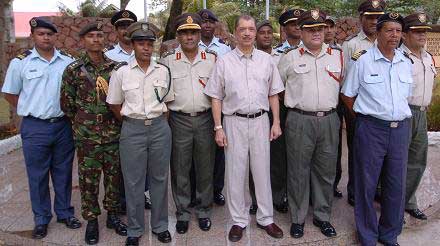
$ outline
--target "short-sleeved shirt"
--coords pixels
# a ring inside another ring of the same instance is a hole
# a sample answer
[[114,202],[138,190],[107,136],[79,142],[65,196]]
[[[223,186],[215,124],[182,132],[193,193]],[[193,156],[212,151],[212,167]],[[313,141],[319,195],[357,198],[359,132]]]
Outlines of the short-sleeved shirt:
[[54,55],[50,61],[45,60],[38,52],[35,48],[24,53],[27,55],[18,56],[11,61],[7,71],[2,91],[4,93],[19,95],[17,110],[17,114],[21,116],[31,116],[42,119],[47,119],[56,117],[60,117],[64,115],[60,107],[60,91],[62,74],[65,69],[74,59],[66,54],[55,49]]
[[413,81],[412,76],[412,65],[409,59],[403,55],[401,51],[396,49],[392,62],[384,56],[375,44],[372,48],[368,49],[366,53],[359,57],[350,67],[341,92],[348,97],[356,97],[353,109],[355,112],[371,116],[388,121],[400,121],[412,116],[408,103],[408,99],[411,95]]
[[[282,53],[286,50],[293,47],[293,46],[289,44],[288,40],[285,40],[285,42],[283,42],[281,46],[279,46],[275,47],[276,51],[279,51],[277,52]],[[303,44],[301,40],[298,46]]]
[[281,53],[274,49],[272,49],[271,54],[270,54],[274,63],[277,65],[278,64],[282,54],[283,54],[281,51]]
[[412,94],[409,100],[409,105],[423,106],[425,107],[429,105],[431,101],[434,84],[434,79],[437,73],[434,64],[433,57],[429,53],[424,50],[422,50],[421,58],[419,58],[415,55],[402,43],[401,49],[408,54],[414,63],[412,67],[413,87]]
[[212,50],[216,52],[218,56],[222,56],[232,50],[231,49],[228,45],[227,45],[221,42],[220,43],[220,39],[214,36],[210,44],[208,45],[207,45],[201,41],[199,42],[199,46],[200,48]]
[[203,93],[203,91],[209,79],[210,74],[216,60],[216,55],[199,48],[199,51],[192,64],[183,52],[179,46],[174,52],[167,53],[167,56],[161,59],[161,63],[162,63],[170,68],[173,87],[173,91],[169,92],[174,94],[174,101],[170,102],[168,105],[169,110],[187,113],[203,112],[211,108],[211,103],[210,98]]
[[133,51],[130,53],[127,52],[123,49],[122,48],[119,43],[109,48],[108,47],[104,54],[110,59],[114,61],[121,62],[127,62],[134,57],[134,51]]
[[283,91],[284,87],[277,68],[270,55],[254,48],[250,56],[244,55],[237,47],[235,49],[223,56],[218,58],[204,92],[209,96],[222,101],[222,112],[226,115],[231,115],[235,113],[247,114],[251,114],[259,112],[263,110],[269,111],[269,102],[268,97],[275,95]]
[[343,55],[341,49],[334,49],[323,43],[320,53],[316,56],[312,53],[303,45],[283,55],[278,65],[279,71],[282,79],[285,83],[286,90],[284,100],[285,106],[291,108],[297,108],[306,111],[316,112],[317,111],[328,111],[335,108],[338,102],[341,77],[343,73]]
[[[128,64],[114,71],[110,79],[109,89],[107,99],[106,98],[107,103],[117,105],[122,103],[121,115],[137,119],[153,119],[168,111],[165,102],[173,101],[174,97],[173,93],[167,93],[169,86],[172,92],[172,86],[169,82],[169,69],[165,66],[151,61],[150,65],[145,72],[138,64],[136,59],[131,59]],[[163,102],[158,101],[163,99]]]
[[359,33],[354,36],[353,36],[346,41],[342,44],[342,49],[344,53],[344,59],[346,63],[345,66],[347,69],[347,73],[349,67],[351,63],[351,59],[352,55],[359,51],[366,50],[370,48],[374,45],[376,41],[374,40],[370,40],[363,30],[362,29]]

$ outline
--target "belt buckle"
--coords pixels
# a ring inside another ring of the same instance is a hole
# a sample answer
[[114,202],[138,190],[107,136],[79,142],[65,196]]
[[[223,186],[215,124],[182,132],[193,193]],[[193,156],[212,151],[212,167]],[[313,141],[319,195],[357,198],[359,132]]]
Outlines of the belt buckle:
[[147,119],[144,121],[144,125],[146,126],[150,126],[152,124],[152,120]]
[[317,112],[316,116],[321,117],[325,116],[325,112],[319,111],[321,112]]
[[57,118],[50,118],[49,121],[51,123],[55,123],[57,120]]
[[423,106],[421,106],[420,109],[420,111],[426,111],[427,107]]
[[96,121],[99,122],[103,122],[103,115],[101,114],[97,114],[96,117]]
[[393,128],[397,128],[399,124],[399,122],[391,122],[390,127]]
[[193,117],[197,116],[197,112],[193,112],[189,114],[191,115],[189,116]]

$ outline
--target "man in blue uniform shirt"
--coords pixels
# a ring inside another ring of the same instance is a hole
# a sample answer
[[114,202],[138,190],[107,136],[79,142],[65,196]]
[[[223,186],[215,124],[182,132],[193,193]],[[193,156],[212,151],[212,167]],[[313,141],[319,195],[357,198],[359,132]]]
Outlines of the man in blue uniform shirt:
[[298,24],[298,20],[301,15],[305,10],[299,9],[292,9],[286,11],[280,15],[278,22],[282,27],[286,35],[286,39],[284,43],[281,44],[276,47],[277,52],[282,53],[287,49],[297,46],[301,45],[301,32],[300,28]]
[[[412,65],[408,55],[396,49],[401,39],[403,23],[403,19],[398,13],[387,13],[379,17],[377,24],[377,43],[372,48],[355,53],[352,57],[353,63],[350,68],[342,90],[343,100],[347,107],[356,118],[356,124],[354,138],[354,158],[357,166],[354,171],[355,181],[355,217],[358,234],[361,244],[366,246],[373,245],[378,241],[385,245],[399,245],[396,238],[401,232],[403,224],[403,211],[405,203],[405,184],[407,165],[411,111],[408,105],[408,99],[411,94],[413,80],[411,74]],[[376,216],[376,211],[373,205],[374,196],[379,177],[381,176],[382,193],[381,216],[378,223]]]
[[72,57],[54,48],[56,28],[50,21],[38,17],[30,19],[31,37],[35,44],[34,48],[19,55],[10,63],[2,90],[7,101],[17,110],[17,114],[23,117],[20,131],[23,144],[23,151],[28,177],[30,196],[35,226],[32,234],[33,238],[40,239],[47,235],[47,227],[52,217],[51,208],[51,201],[49,187],[49,173],[50,173],[55,193],[54,210],[57,216],[57,222],[65,224],[68,228],[75,229],[81,227],[81,223],[74,216],[74,209],[71,205],[72,177],[72,166],[74,155],[74,146],[70,123],[60,108],[60,93],[61,77],[66,66],[73,61]]
[[118,38],[118,43],[103,50],[105,54],[109,59],[119,62],[127,62],[134,56],[134,52],[131,44],[131,40],[126,36],[128,26],[133,23],[137,21],[137,16],[132,12],[128,10],[122,10],[117,12],[112,16],[111,21],[112,24],[115,28]]

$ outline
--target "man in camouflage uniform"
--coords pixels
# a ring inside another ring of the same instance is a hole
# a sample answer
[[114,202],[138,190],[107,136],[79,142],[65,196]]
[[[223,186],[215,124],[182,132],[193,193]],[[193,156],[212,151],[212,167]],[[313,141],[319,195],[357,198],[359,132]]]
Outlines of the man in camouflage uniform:
[[119,185],[121,176],[119,159],[118,142],[120,130],[120,125],[113,116],[105,101],[108,88],[108,82],[112,71],[117,68],[120,64],[106,58],[102,53],[104,38],[102,23],[93,23],[84,27],[79,34],[87,52],[80,55],[79,59],[68,66],[63,75],[61,93],[61,107],[72,123],[78,159],[79,179],[79,185],[81,193],[81,208],[83,218],[88,221],[85,238],[86,244],[96,244],[99,240],[98,222],[97,217],[101,214],[98,200],[101,171],[104,175],[105,194],[103,202],[104,209],[108,210],[107,228],[114,229],[116,233],[123,236],[127,234],[126,225],[122,223],[116,214],[119,208],[119,196],[120,192]]

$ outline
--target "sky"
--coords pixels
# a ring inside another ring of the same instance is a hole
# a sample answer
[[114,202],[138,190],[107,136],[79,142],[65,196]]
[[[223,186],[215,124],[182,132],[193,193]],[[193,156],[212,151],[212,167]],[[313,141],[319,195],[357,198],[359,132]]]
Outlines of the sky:
[[[13,0],[13,10],[16,12],[58,12],[58,2],[63,2],[67,7],[73,9],[71,10],[77,11],[77,7],[83,0]],[[131,0],[129,4],[126,9],[127,9],[135,13],[138,16],[138,20],[144,17],[144,0]],[[119,8],[120,1],[118,0],[107,0],[107,4],[113,4]]]

